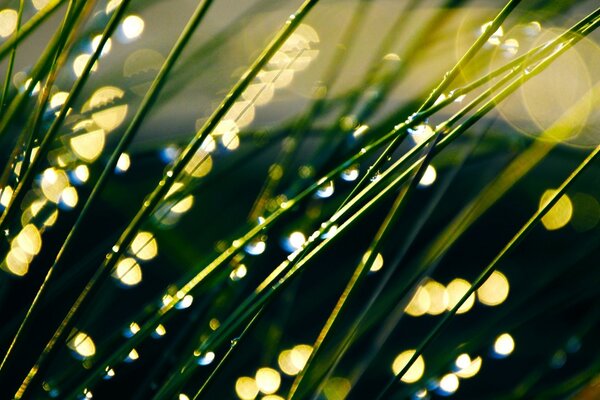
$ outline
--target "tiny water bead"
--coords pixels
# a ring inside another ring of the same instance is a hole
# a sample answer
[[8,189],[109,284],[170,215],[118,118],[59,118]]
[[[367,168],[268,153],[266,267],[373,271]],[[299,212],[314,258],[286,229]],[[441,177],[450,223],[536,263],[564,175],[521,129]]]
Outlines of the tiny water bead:
[[328,182],[324,184],[316,191],[315,196],[319,198],[327,198],[332,196],[334,192],[334,182],[332,181],[328,181]]
[[213,352],[208,352],[198,358],[197,363],[202,366],[205,366],[210,364],[214,361],[215,357],[215,353]]
[[[496,31],[492,33],[487,42],[488,45],[497,46],[501,44],[502,37],[504,36],[504,30],[502,26],[499,26]],[[489,28],[490,29],[491,29],[492,21],[491,21],[482,25],[480,29],[480,34],[485,34]]]
[[410,128],[407,130],[413,142],[417,145],[421,145],[434,135],[434,130],[427,124],[421,124],[413,128]]
[[360,173],[359,167],[358,165],[354,165],[344,170],[340,175],[341,179],[348,182],[352,182],[356,180],[359,177]]
[[264,239],[255,239],[246,245],[244,249],[248,254],[253,255],[259,255],[263,253],[266,249],[266,243]]

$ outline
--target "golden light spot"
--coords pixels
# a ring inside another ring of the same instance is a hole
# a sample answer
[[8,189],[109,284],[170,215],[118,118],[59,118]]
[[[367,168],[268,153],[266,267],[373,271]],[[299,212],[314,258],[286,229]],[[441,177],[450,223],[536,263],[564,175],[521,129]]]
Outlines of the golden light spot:
[[216,148],[216,142],[213,136],[214,135],[208,135],[204,140],[201,146],[202,150],[208,153],[212,152],[217,149]]
[[253,101],[255,105],[259,106],[267,103],[273,98],[275,91],[275,87],[272,83],[266,82],[262,82],[260,83],[252,84],[248,86],[242,95],[244,99],[249,101]]
[[54,94],[51,98],[50,103],[50,107],[53,109],[57,109],[64,104],[69,94],[66,92],[62,92],[62,91]]
[[249,377],[241,377],[236,380],[235,388],[236,393],[239,398],[243,400],[251,400],[255,399],[258,394],[259,390],[255,380]]
[[[100,43],[102,36],[103,35],[97,35],[92,39],[91,46],[92,44],[92,49],[94,52],[98,50],[97,49]],[[109,53],[111,49],[112,45],[112,42],[110,38],[108,38],[101,52],[101,55],[105,55]]]
[[[72,149],[77,157],[82,160],[88,162],[93,162],[100,156],[105,145],[105,134],[104,130],[100,128],[94,129],[95,128],[90,126],[91,130],[80,135],[72,137],[69,142]],[[82,127],[81,123],[74,127],[74,129]],[[85,125],[89,125],[88,121]]]
[[209,326],[211,330],[215,331],[220,327],[220,323],[218,319],[214,318],[212,318],[209,322]]
[[455,364],[458,368],[463,369],[470,365],[471,363],[471,359],[469,355],[465,353],[463,353],[456,358]]
[[184,171],[193,177],[198,178],[206,176],[211,170],[213,165],[211,156],[207,153],[201,149],[199,149],[185,167]]
[[77,352],[80,356],[85,358],[93,356],[96,352],[96,347],[93,340],[87,333],[83,332],[79,332],[68,342],[68,347]]
[[267,396],[263,396],[261,400],[285,400],[285,399],[277,395],[265,395]]
[[459,381],[458,377],[454,374],[450,373],[442,377],[439,384],[440,389],[447,393],[453,393],[457,391],[459,386]]
[[0,37],[9,37],[16,29],[18,12],[12,9],[5,9],[0,12]]
[[511,354],[514,350],[515,345],[514,340],[511,335],[507,333],[503,333],[497,337],[494,343],[494,350],[498,355],[505,356]]
[[283,373],[290,376],[294,376],[299,373],[301,369],[297,368],[292,361],[292,350],[283,350],[278,357],[278,364]]
[[111,107],[106,107],[112,104],[123,98],[125,93],[122,89],[114,86],[104,86],[94,92],[88,101],[82,106],[82,112],[87,113],[92,112],[91,117],[98,127],[102,128],[106,132],[110,132],[120,126],[127,116],[128,108],[128,104],[115,105]]
[[22,230],[16,237],[15,240],[16,243],[22,250],[31,255],[37,255],[41,249],[42,244],[42,240],[41,235],[39,231],[36,226],[32,224],[27,224]]
[[74,173],[77,179],[81,182],[86,182],[89,178],[89,170],[87,166],[85,165],[80,165],[75,168]]
[[[465,280],[458,278],[450,282],[447,287],[448,299],[448,310],[451,310],[460,300],[467,292],[470,288],[471,284]],[[461,314],[466,312],[470,310],[474,304],[475,300],[475,293],[472,293],[457,311],[457,314]]]
[[142,279],[142,272],[140,267],[136,260],[132,258],[122,258],[118,263],[114,274],[124,285],[131,286],[138,284]]
[[183,199],[176,203],[171,209],[171,211],[177,214],[181,214],[186,212],[191,209],[194,203],[194,199],[193,195],[188,195]]
[[265,394],[273,394],[278,390],[281,383],[281,378],[280,373],[273,369],[264,367],[266,368],[260,368],[257,372],[255,378],[257,386],[260,391]]
[[428,312],[428,311],[431,306],[431,300],[429,294],[427,290],[420,286],[419,286],[412,298],[405,309],[406,313],[414,317],[421,316]]
[[[31,93],[33,94],[37,94],[39,91],[41,87],[39,80],[35,85]],[[25,89],[28,89],[32,82],[32,79],[30,78],[26,80],[26,81],[24,84]]]
[[131,324],[130,322],[129,328],[130,332],[135,335],[137,333],[140,331],[140,327],[138,323],[134,322],[132,322]]
[[[406,383],[413,383],[417,381],[421,378],[423,374],[425,369],[425,365],[423,357],[419,355],[415,362],[411,366],[401,378],[402,381]],[[392,370],[394,375],[398,375],[402,370],[408,363],[411,358],[417,352],[414,350],[406,350],[398,355],[394,360],[392,366]]]
[[481,367],[482,363],[482,358],[479,356],[474,359],[470,361],[469,365],[463,367],[455,374],[459,377],[465,379],[470,378],[476,375],[479,371]]
[[344,378],[338,377],[333,377],[327,380],[323,388],[323,392],[326,400],[344,400],[348,395],[351,389],[351,384],[349,380]]
[[166,328],[161,324],[160,324],[156,327],[155,332],[158,336],[164,336],[166,333]]
[[27,260],[27,256],[23,250],[18,247],[13,247],[7,254],[5,261],[8,272],[9,272],[17,276],[23,276],[27,274],[29,268],[29,264]]
[[[84,53],[79,55],[74,59],[73,64],[73,70],[76,76],[79,77],[81,76],[88,63],[91,58],[91,55],[87,54]],[[91,69],[91,73],[97,70],[98,66],[97,62],[95,62]]]
[[129,155],[126,153],[122,153],[119,157],[118,161],[117,162],[116,169],[121,172],[124,172],[128,170],[131,164],[131,160]]
[[247,273],[247,267],[243,264],[241,264],[235,268],[231,273],[229,278],[235,281],[239,280],[245,277]]
[[298,249],[303,246],[306,241],[306,237],[303,233],[299,231],[295,231],[290,234],[289,238],[289,242],[290,246],[294,249]]
[[148,232],[140,231],[136,236],[132,242],[130,248],[133,254],[138,258],[142,260],[149,260],[153,258],[157,255],[158,251],[158,246],[156,241],[152,233]]
[[443,285],[436,281],[430,280],[424,286],[424,288],[427,292],[429,296],[430,301],[430,305],[427,313],[431,315],[438,315],[442,313],[447,309],[449,300],[448,295],[446,289]]
[[11,186],[7,186],[2,189],[0,189],[1,191],[0,203],[3,207],[7,207],[9,204],[13,194],[13,190]]
[[248,101],[238,101],[232,105],[230,109],[227,113],[223,118],[224,121],[231,121],[235,123],[238,128],[242,128],[250,124],[254,120],[255,114],[255,108],[254,104]]
[[239,147],[240,141],[239,137],[236,133],[230,132],[226,132],[228,133],[223,134],[221,138],[221,141],[223,145],[224,146],[229,150],[233,151]]
[[294,346],[291,352],[291,362],[294,367],[300,371],[304,368],[312,352],[312,346],[303,344]]
[[435,169],[432,165],[428,165],[424,173],[419,182],[419,186],[420,186],[424,187],[429,186],[434,183],[437,177],[437,173]]
[[178,400],[190,400],[190,399],[186,394],[182,393],[180,395],[179,393]]
[[73,187],[70,186],[65,188],[62,192],[60,196],[60,199],[61,203],[70,208],[74,208],[77,205],[78,201],[78,195],[77,190]]
[[143,33],[145,24],[143,19],[136,15],[128,15],[123,21],[121,27],[122,31],[124,35],[127,39],[134,39],[138,37]]
[[[380,270],[383,266],[384,262],[383,256],[379,253],[378,253],[373,261],[371,266],[370,269],[371,272],[376,272]],[[368,251],[363,255],[362,262],[362,263],[366,263],[372,252]]]
[[109,0],[107,3],[105,11],[107,15],[108,14],[110,13],[114,10],[121,4],[122,0]]
[[139,359],[139,354],[136,349],[132,349],[129,353],[127,357],[127,359],[131,361],[135,361],[135,360]]
[[[569,196],[564,193],[556,203],[544,216],[541,220],[544,226],[548,230],[557,230],[567,225],[572,217],[573,211],[573,206]],[[541,197],[539,205],[540,209],[553,197],[557,190],[546,190]]]
[[58,203],[61,195],[63,191],[69,184],[68,176],[63,170],[52,168],[48,168],[43,172],[42,177],[41,186],[42,192],[46,198],[50,201],[54,203]]
[[47,6],[50,2],[50,0],[32,0],[32,3],[36,10],[40,10]]
[[43,223],[45,227],[49,227],[55,225],[53,224],[57,221],[58,215],[58,210],[54,210],[48,218]]
[[509,292],[509,283],[505,275],[498,271],[494,271],[490,276],[477,291],[477,297],[481,303],[490,306],[495,306],[504,302],[508,296]]
[[[261,71],[257,76],[260,81],[266,84],[272,84],[275,89],[279,89],[284,88],[290,85],[293,80],[294,74],[294,69],[285,69],[279,70],[275,70],[267,71],[265,70]],[[289,56],[286,55],[280,52],[281,53],[276,54],[274,58],[277,62],[277,56],[280,55],[280,57],[286,61],[285,64],[288,64],[290,60]]]

